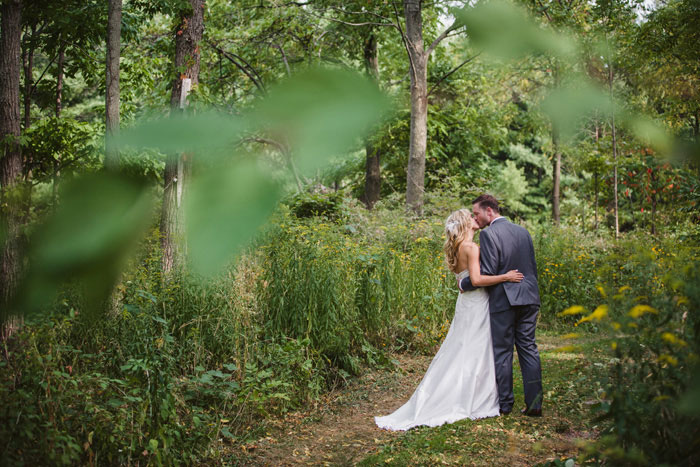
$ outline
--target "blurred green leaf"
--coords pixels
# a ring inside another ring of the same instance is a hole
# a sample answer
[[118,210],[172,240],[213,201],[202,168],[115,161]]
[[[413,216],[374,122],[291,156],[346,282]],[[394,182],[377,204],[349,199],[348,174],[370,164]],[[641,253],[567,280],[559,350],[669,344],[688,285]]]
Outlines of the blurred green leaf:
[[186,212],[188,241],[191,263],[197,272],[208,275],[218,272],[227,264],[246,242],[252,238],[261,224],[265,222],[273,210],[280,196],[280,186],[263,170],[253,161],[237,163],[218,170],[210,170],[193,179],[186,205]]
[[350,149],[353,144],[385,115],[390,107],[389,100],[373,82],[358,74],[345,71],[328,69],[311,69],[286,81],[271,91],[269,97],[261,102],[253,116],[256,126],[276,140],[289,146],[297,159],[300,170],[307,173],[325,164],[330,157]]
[[577,132],[583,119],[596,114],[606,119],[610,117],[613,107],[609,96],[604,90],[581,76],[579,79],[573,80],[558,88],[552,90],[541,103],[541,109],[551,120],[558,129],[563,139],[571,139]]
[[[355,73],[333,70],[313,69],[294,77],[272,90],[267,98],[260,102],[249,119],[248,129],[253,129],[289,148],[302,172],[310,172],[328,162],[331,157],[347,150],[388,111],[388,99],[370,81]],[[187,204],[187,221],[190,261],[198,273],[210,275],[220,271],[255,233],[261,224],[265,222],[281,196],[281,189],[265,169],[252,160],[213,168],[197,175],[193,180]]]
[[245,128],[246,121],[242,118],[211,111],[193,115],[178,112],[169,117],[159,117],[151,119],[143,119],[133,127],[122,130],[119,136],[119,144],[123,146],[141,148],[156,148],[165,153],[174,153],[185,152],[210,155],[230,152],[231,148],[239,139]]
[[31,240],[30,263],[27,280],[19,297],[19,311],[31,313],[49,304],[54,297],[61,284],[70,279],[81,279],[85,285],[86,298],[91,306],[96,306],[106,299],[118,276],[121,264],[146,227],[151,216],[152,200],[144,185],[116,175],[106,174],[97,174],[72,181],[66,184],[61,194],[61,203],[56,211],[37,231]]
[[639,139],[650,146],[654,147],[659,152],[665,154],[670,154],[673,143],[673,139],[666,130],[659,124],[650,118],[639,114],[629,114],[625,116],[625,123]]
[[468,37],[473,45],[493,56],[508,59],[517,59],[533,54],[544,54],[565,59],[572,58],[576,51],[576,44],[569,36],[547,29],[535,22],[531,16],[522,8],[506,0],[479,1],[475,6],[454,11],[456,17],[465,24]]

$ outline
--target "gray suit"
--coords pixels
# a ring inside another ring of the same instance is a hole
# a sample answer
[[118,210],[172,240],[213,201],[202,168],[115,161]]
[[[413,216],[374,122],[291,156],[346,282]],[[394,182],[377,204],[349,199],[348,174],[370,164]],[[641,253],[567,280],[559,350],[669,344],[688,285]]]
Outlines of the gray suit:
[[[531,410],[541,409],[542,400],[541,364],[539,354],[535,339],[535,332],[540,303],[537,278],[537,271],[532,240],[527,230],[501,217],[493,221],[489,227],[480,233],[481,251],[480,255],[481,271],[483,275],[496,275],[505,274],[510,270],[517,269],[525,276],[521,283],[505,282],[487,288],[489,294],[491,327],[500,409],[504,412],[511,412],[514,403],[512,362],[513,358],[513,345],[517,348],[523,380],[526,407]],[[460,288],[465,291],[475,289],[468,277],[460,282]]]

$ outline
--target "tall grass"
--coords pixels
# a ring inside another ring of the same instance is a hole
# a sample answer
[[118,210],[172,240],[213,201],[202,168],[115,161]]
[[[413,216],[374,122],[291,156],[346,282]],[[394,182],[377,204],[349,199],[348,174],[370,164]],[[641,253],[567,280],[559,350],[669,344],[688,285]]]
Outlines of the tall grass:
[[[434,353],[449,328],[458,292],[454,276],[445,268],[442,252],[442,218],[414,219],[397,210],[378,208],[372,213],[347,205],[342,216],[301,218],[282,208],[258,241],[227,273],[206,285],[185,275],[163,284],[159,272],[158,234],[155,230],[124,277],[118,293],[123,307],[97,321],[82,314],[79,292],[69,288],[51,313],[30,323],[3,348],[7,357],[0,364],[0,437],[4,442],[0,455],[10,463],[183,463],[216,461],[228,440],[256,436],[266,417],[300,407],[366,366],[388,363],[389,350]],[[697,347],[698,321],[681,297],[693,295],[681,276],[685,266],[698,260],[687,240],[672,239],[665,245],[648,237],[615,242],[565,229],[531,228],[537,256],[542,304],[539,326],[569,330],[582,316],[559,313],[570,306],[607,302],[610,314],[623,329],[615,357],[620,362],[651,362],[619,367],[612,381],[642,389],[608,397],[610,418],[627,426],[653,426],[651,414],[664,414],[687,385],[688,366]],[[639,320],[625,314],[646,295],[645,303],[659,312]],[[636,447],[638,434],[617,431],[620,441]],[[590,318],[579,325],[602,330],[604,322]],[[651,404],[655,409],[636,416],[632,406]],[[671,343],[661,330],[689,344]],[[648,369],[659,384],[648,386]],[[687,419],[675,417],[670,419],[684,426]],[[679,389],[667,391],[666,382]],[[656,396],[669,396],[654,403]]]

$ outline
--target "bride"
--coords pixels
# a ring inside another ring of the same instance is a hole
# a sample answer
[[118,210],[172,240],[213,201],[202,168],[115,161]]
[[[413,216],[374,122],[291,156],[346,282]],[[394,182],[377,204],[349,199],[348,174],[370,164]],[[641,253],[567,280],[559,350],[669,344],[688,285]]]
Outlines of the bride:
[[[483,287],[472,291],[461,293],[458,297],[453,321],[443,343],[431,363],[423,379],[409,400],[392,414],[374,419],[379,428],[393,430],[406,430],[420,425],[437,426],[467,418],[476,419],[499,415],[499,409],[490,326],[488,293]],[[444,246],[447,267],[455,274],[458,282],[469,274],[473,285],[482,287],[505,282],[520,282],[524,276],[516,270],[497,276],[484,276],[480,273],[479,248],[472,240],[478,227],[469,210],[462,209],[452,213],[448,218],[445,225],[446,240]]]

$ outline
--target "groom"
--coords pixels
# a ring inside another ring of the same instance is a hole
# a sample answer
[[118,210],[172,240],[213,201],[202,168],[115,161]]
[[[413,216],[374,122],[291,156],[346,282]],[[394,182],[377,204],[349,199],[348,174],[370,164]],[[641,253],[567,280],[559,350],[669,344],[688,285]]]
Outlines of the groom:
[[[524,386],[525,407],[521,413],[531,416],[542,416],[542,397],[541,366],[539,354],[535,339],[535,332],[540,303],[537,278],[537,271],[532,240],[527,230],[510,222],[500,215],[499,203],[492,195],[483,194],[473,201],[473,212],[475,221],[482,230],[480,237],[480,258],[482,275],[501,275],[512,269],[517,269],[525,276],[522,282],[506,282],[488,287],[491,329],[495,361],[500,410],[502,414],[511,413],[514,404],[513,385],[513,345],[517,348]],[[476,289],[467,276],[459,284],[460,290],[467,291]]]

